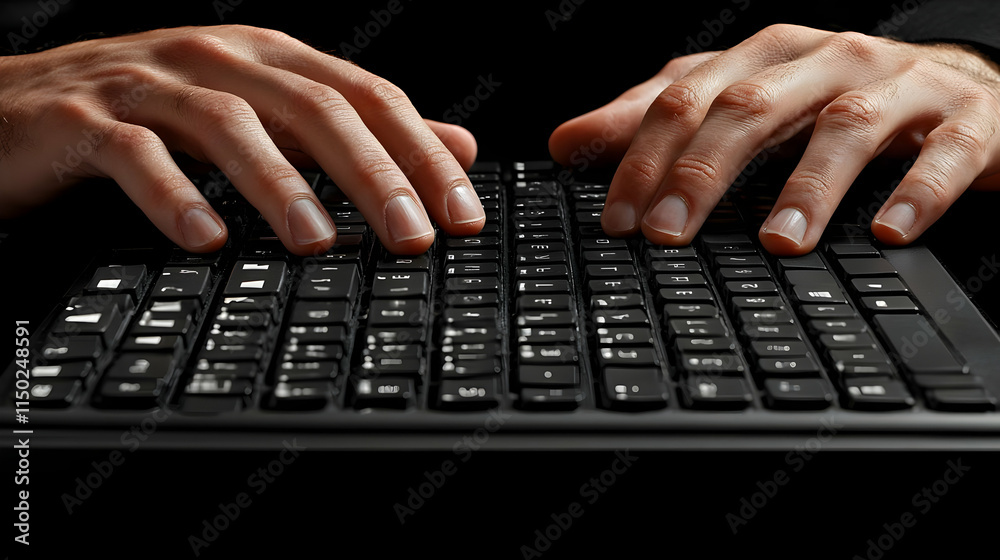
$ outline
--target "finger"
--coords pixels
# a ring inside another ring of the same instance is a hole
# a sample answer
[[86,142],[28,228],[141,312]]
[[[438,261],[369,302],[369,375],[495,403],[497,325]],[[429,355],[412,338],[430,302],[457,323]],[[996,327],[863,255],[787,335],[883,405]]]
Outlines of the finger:
[[348,101],[334,89],[279,69],[250,63],[220,67],[213,78],[204,80],[207,87],[229,90],[244,98],[271,128],[278,127],[294,139],[295,147],[309,154],[353,201],[385,246],[393,253],[417,254],[426,251],[434,239],[434,231],[418,195],[406,177],[368,128]]
[[[269,30],[225,27],[215,31],[231,36],[227,39],[201,35],[186,35],[168,42],[162,53],[168,64],[183,66],[189,70],[188,79],[206,88],[232,93],[246,100],[271,132],[282,136],[282,148],[302,151],[310,155],[352,200],[387,249],[396,254],[415,254],[427,251],[434,239],[434,230],[419,197],[407,178],[368,128],[350,102],[337,90],[294,73],[250,60],[245,57],[270,58],[303,66],[301,49],[312,50],[288,37]],[[199,64],[191,65],[188,60],[198,60]]]
[[90,148],[87,160],[97,173],[115,180],[158,229],[180,247],[192,252],[210,252],[220,249],[225,242],[227,235],[225,224],[197,189],[176,165],[167,148],[156,134],[143,127],[111,120],[105,120],[94,125],[88,139]]
[[452,154],[464,170],[468,170],[476,160],[478,148],[475,138],[469,130],[460,126],[428,119],[424,121]]
[[[830,68],[809,58],[775,66],[728,86],[719,93],[698,130],[691,139],[686,149],[677,159],[655,195],[642,222],[643,233],[654,243],[689,243],[722,196],[750,161],[765,149],[773,148],[792,137],[814,120],[822,105],[845,88],[846,77],[834,68]],[[678,209],[685,213],[683,223],[676,221]],[[683,200],[685,208],[676,207],[676,200]]]
[[770,253],[787,255],[806,253],[814,247],[843,197],[866,165],[900,135],[915,128],[921,128],[942,109],[940,97],[929,93],[905,73],[897,78],[876,82],[841,95],[825,106],[818,116],[812,137],[798,165],[792,173],[760,231],[761,242]]
[[554,160],[567,167],[576,165],[583,149],[588,147],[598,138],[602,140],[603,151],[591,150],[596,157],[596,162],[618,161],[624,155],[650,104],[662,90],[671,83],[687,74],[695,66],[718,55],[716,51],[677,58],[673,60],[652,78],[631,88],[611,102],[599,108],[562,123],[551,134],[549,140],[549,150]]
[[[657,95],[644,116],[641,124],[610,185],[606,208],[602,216],[602,226],[610,235],[629,235],[636,232],[654,196],[667,174],[701,125],[715,98],[730,84],[745,79],[772,64],[788,62],[814,46],[827,33],[793,26],[772,26],[754,37],[700,65],[682,78],[675,81]],[[683,237],[688,221],[688,202],[678,195],[657,199],[665,205],[656,211],[657,218],[648,227],[661,242],[684,243],[689,237]]]
[[254,111],[243,99],[228,93],[194,86],[180,85],[150,93],[147,101],[138,105],[128,116],[130,121],[149,127],[169,137],[186,152],[199,155],[225,172],[234,185],[261,214],[289,250],[297,255],[310,255],[325,251],[335,240],[334,224],[308,184],[271,141]]
[[944,213],[975,179],[981,175],[994,175],[1000,167],[998,137],[998,126],[995,119],[998,109],[996,99],[983,98],[969,104],[928,133],[916,161],[873,220],[872,231],[881,241],[893,244],[907,244],[917,238]]
[[448,233],[456,235],[471,235],[479,232],[485,223],[485,213],[461,165],[424,121],[404,93],[397,86],[350,63],[315,50],[294,39],[270,36],[263,39],[286,49],[278,56],[273,56],[269,50],[260,52],[261,62],[301,76],[339,92],[357,112],[363,122],[407,177],[427,212]]

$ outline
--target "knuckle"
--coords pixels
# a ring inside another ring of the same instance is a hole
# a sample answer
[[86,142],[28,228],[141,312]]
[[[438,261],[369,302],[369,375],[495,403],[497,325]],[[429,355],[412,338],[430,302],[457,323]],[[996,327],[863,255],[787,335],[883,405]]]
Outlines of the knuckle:
[[670,117],[688,126],[696,125],[699,119],[701,102],[695,90],[683,80],[672,83],[655,97],[650,108],[659,113]]
[[346,110],[350,110],[350,104],[334,89],[319,83],[314,82],[300,86],[289,93],[293,104],[310,117],[322,117],[327,118],[332,115],[337,115]]
[[193,60],[228,60],[235,57],[236,53],[232,46],[223,38],[209,34],[195,31],[170,38],[164,41],[156,50],[156,54],[161,58],[179,63],[189,63]]
[[361,95],[362,102],[366,109],[378,112],[386,112],[407,106],[411,103],[403,90],[394,84],[380,77],[369,75],[361,79],[358,89]]
[[362,157],[357,159],[354,163],[356,175],[366,179],[371,182],[381,181],[385,176],[388,184],[393,180],[399,183],[406,182],[401,177],[401,173],[395,163],[386,159],[380,155],[373,154],[369,157]]
[[660,174],[658,171],[659,167],[655,159],[644,155],[636,155],[624,158],[620,165],[619,170],[628,181],[629,184],[634,184],[657,185]]
[[95,157],[100,157],[101,152],[106,152],[120,158],[126,158],[136,154],[147,153],[151,144],[160,143],[159,137],[151,130],[144,127],[120,123],[116,123],[99,130],[91,136],[90,141],[94,151]]
[[810,204],[806,204],[807,207],[813,207],[826,203],[836,194],[833,185],[832,179],[829,174],[819,170],[814,170],[804,169],[795,172],[787,181],[787,188],[794,189],[797,195],[805,197]]
[[253,171],[256,176],[257,180],[263,184],[274,185],[286,185],[298,183],[302,181],[302,175],[293,168],[287,165],[262,165],[255,166]]
[[247,101],[233,94],[214,90],[186,87],[175,98],[175,104],[178,111],[199,126],[215,129],[227,128],[235,123],[246,123],[256,118],[256,114]]
[[872,96],[859,92],[850,92],[839,97],[826,106],[820,113],[818,120],[820,125],[832,127],[859,136],[867,136],[874,132],[882,122],[883,116],[878,103]]
[[734,84],[724,89],[716,98],[713,104],[718,108],[731,112],[738,113],[757,123],[773,113],[775,105],[775,96],[771,89],[760,83],[747,81]]
[[48,115],[53,121],[58,123],[63,126],[67,124],[80,125],[87,125],[95,120],[99,114],[96,106],[79,98],[63,98],[54,102],[48,110]]
[[771,24],[747,39],[746,44],[763,54],[767,59],[788,60],[795,58],[794,53],[791,46],[800,43],[804,37],[806,28],[794,24]]
[[757,33],[756,36],[763,39],[786,42],[789,38],[799,36],[803,30],[801,26],[783,23],[776,23],[767,26]]
[[948,182],[946,176],[940,170],[932,169],[925,169],[917,173],[911,174],[913,177],[907,177],[908,188],[912,191],[922,191],[927,196],[918,196],[917,199],[922,201],[922,205],[926,206],[929,203],[936,207],[947,207],[950,203],[951,195],[950,197]]
[[257,41],[279,44],[296,40],[284,32],[273,29],[236,24],[223,27],[237,34],[246,36]]
[[849,31],[835,34],[827,40],[827,46],[836,56],[857,62],[868,63],[874,62],[877,56],[880,42],[874,37],[858,32]]
[[429,166],[434,167],[448,165],[455,161],[452,153],[443,145],[436,143],[430,143],[432,144],[420,146],[417,148],[420,152],[424,160]]
[[717,183],[722,175],[719,164],[712,158],[703,154],[693,154],[689,153],[682,156],[675,162],[671,170],[671,174],[679,178],[686,179],[688,183],[698,186],[708,187]]
[[996,123],[952,121],[944,123],[928,134],[925,143],[937,144],[950,150],[969,155],[978,160],[978,159],[986,156],[990,139],[996,132]]

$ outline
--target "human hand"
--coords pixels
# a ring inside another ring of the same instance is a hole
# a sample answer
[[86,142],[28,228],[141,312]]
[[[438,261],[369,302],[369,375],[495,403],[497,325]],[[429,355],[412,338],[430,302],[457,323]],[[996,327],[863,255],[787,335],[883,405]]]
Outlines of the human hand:
[[854,33],[835,33],[788,25],[773,25],[726,51],[691,55],[671,60],[658,74],[603,107],[562,124],[553,133],[548,144],[554,159],[569,166],[575,151],[599,137],[607,141],[601,160],[621,159],[607,198],[601,224],[608,234],[622,236],[640,231],[653,242],[673,245],[690,243],[709,213],[750,160],[760,152],[811,130],[811,138],[759,233],[765,249],[776,254],[802,254],[814,248],[837,205],[865,165],[881,153],[920,155],[873,220],[872,231],[881,241],[905,245],[920,235],[970,186],[996,189],[1000,184],[1000,76],[996,66],[970,50],[952,45],[916,45]]
[[165,235],[186,250],[202,252],[220,249],[227,235],[225,224],[173,161],[170,151],[180,151],[217,166],[260,212],[289,250],[303,256],[327,249],[335,240],[334,224],[295,166],[320,165],[353,201],[385,246],[394,253],[423,253],[433,241],[432,217],[448,234],[475,235],[485,223],[485,213],[464,171],[474,162],[477,146],[473,136],[462,127],[422,119],[400,88],[345,61],[320,52],[277,31],[240,26],[156,30],[129,36],[81,42],[34,54],[0,58],[0,217],[10,217],[49,199],[82,177],[112,177]]

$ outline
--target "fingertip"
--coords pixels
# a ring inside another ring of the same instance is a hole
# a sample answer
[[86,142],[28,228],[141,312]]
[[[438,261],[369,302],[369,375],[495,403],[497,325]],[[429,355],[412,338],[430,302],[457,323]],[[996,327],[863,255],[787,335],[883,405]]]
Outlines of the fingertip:
[[759,233],[759,239],[766,250],[771,254],[785,256],[795,256],[807,253],[815,246],[815,241],[809,235],[809,223],[803,211],[793,207],[786,207],[773,213],[763,224]]
[[193,206],[182,212],[179,216],[177,223],[177,228],[180,233],[180,245],[187,251],[199,253],[206,253],[219,250],[225,243],[228,235],[226,227],[223,221],[214,211],[200,206]]
[[434,243],[435,237],[433,232],[421,237],[398,242],[392,241],[383,243],[388,251],[395,255],[418,255],[427,252]]
[[593,111],[586,114],[578,116],[559,125],[550,135],[548,143],[548,149],[553,160],[566,167],[571,166],[574,153],[580,152],[581,148],[591,143],[595,137],[594,129],[598,130],[595,136],[600,136],[600,127],[596,126],[594,121],[600,119],[596,115],[597,111]]
[[300,245],[295,245],[288,247],[289,251],[296,255],[304,257],[321,255],[325,253],[336,244],[337,239],[337,235],[335,234],[329,238],[312,243]]
[[474,235],[480,232],[486,221],[485,211],[477,194],[471,186],[463,182],[453,187],[446,196],[447,221],[441,225],[452,235]]
[[800,256],[808,253],[814,249],[815,244],[804,241],[797,242],[785,236],[765,231],[763,228],[759,233],[759,240],[766,251],[771,254],[777,256]]
[[909,243],[920,234],[914,231],[917,218],[916,208],[910,202],[903,202],[887,203],[874,219],[871,226],[872,233],[882,242],[894,245],[904,245]]
[[626,200],[616,200],[605,207],[601,215],[601,225],[605,233],[614,237],[624,237],[635,233],[638,228],[638,220],[635,206],[630,202]]

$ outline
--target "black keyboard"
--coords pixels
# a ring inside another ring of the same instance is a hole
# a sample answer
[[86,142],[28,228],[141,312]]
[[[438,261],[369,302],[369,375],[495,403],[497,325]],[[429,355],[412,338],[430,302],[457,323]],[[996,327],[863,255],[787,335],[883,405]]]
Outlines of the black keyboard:
[[118,236],[118,245],[96,251],[43,322],[19,324],[16,358],[4,372],[2,422],[6,428],[45,431],[45,445],[119,446],[129,426],[156,430],[146,445],[174,448],[277,447],[291,433],[306,446],[333,448],[452,448],[458,436],[484,432],[498,448],[616,448],[626,443],[651,448],[737,448],[782,446],[823,430],[837,434],[832,447],[1000,447],[1000,336],[928,247],[885,248],[854,224],[833,224],[814,253],[781,259],[761,251],[755,227],[769,207],[753,189],[731,189],[691,247],[656,246],[640,238],[609,239],[599,227],[608,182],[584,181],[548,162],[479,163],[468,173],[486,209],[487,223],[477,236],[461,238],[441,234],[426,255],[388,255],[355,207],[325,174],[305,173],[338,225],[338,244],[322,255],[298,258],[287,253],[271,229],[218,172],[192,176],[229,226],[230,240],[218,254],[189,254],[154,236]]

